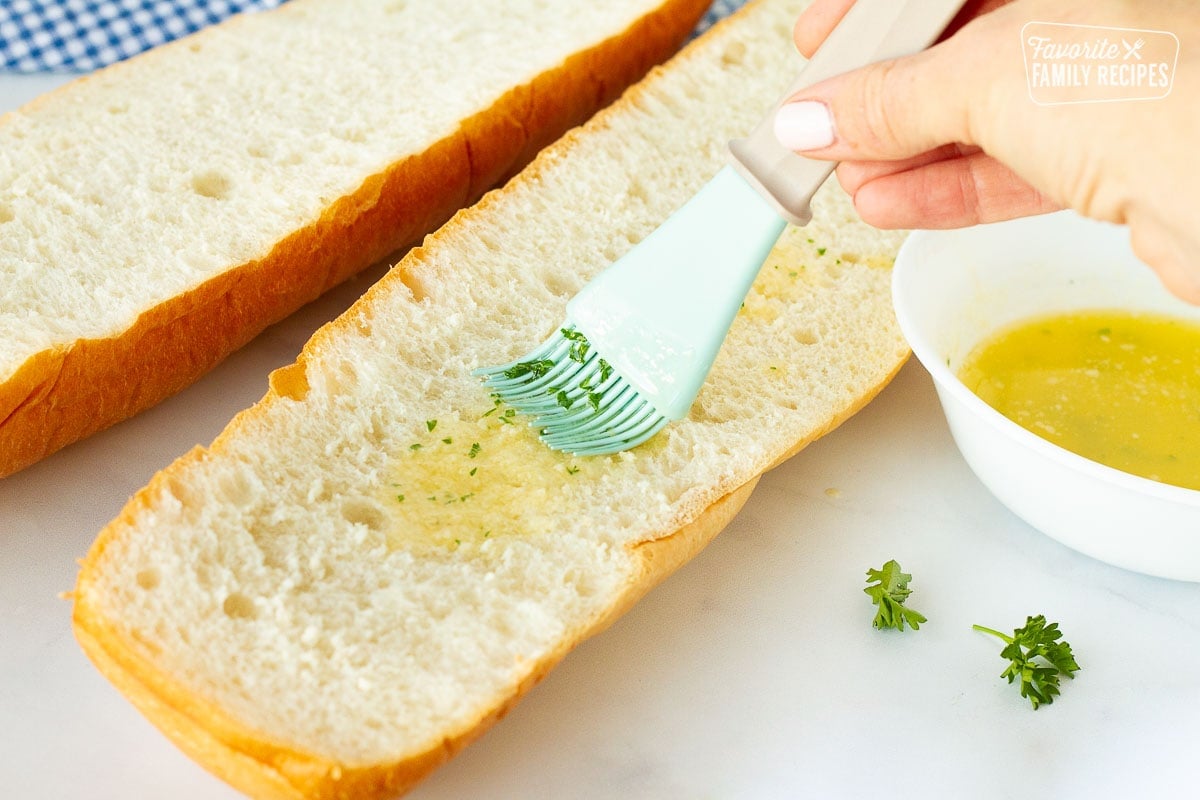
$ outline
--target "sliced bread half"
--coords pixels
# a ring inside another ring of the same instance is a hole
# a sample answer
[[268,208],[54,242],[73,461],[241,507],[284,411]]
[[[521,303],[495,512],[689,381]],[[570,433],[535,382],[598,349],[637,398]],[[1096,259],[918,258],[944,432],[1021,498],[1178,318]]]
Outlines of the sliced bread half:
[[183,388],[266,327],[346,278],[421,237],[531,159],[534,152],[577,124],[674,51],[692,29],[710,0],[619,0],[582,4],[561,0],[483,0],[462,4],[422,0],[293,0],[277,10],[237,18],[67,85],[0,119],[0,476],[9,474],[70,443],[140,411]]
[[901,237],[865,226],[835,183],[821,190],[809,228],[788,230],[766,262],[690,415],[633,452],[584,460],[552,452],[489,398],[469,371],[517,357],[556,329],[570,295],[652,230],[723,164],[725,141],[752,125],[799,66],[789,35],[802,1],[760,0],[715,28],[601,114],[542,153],[520,176],[455,218],[405,258],[348,312],[315,335],[295,364],[275,372],[266,398],[236,418],[208,449],[196,449],[156,476],[102,533],[84,563],[75,593],[74,630],[93,661],[162,730],[202,764],[253,796],[267,798],[377,798],[402,792],[497,720],[577,643],[601,629],[715,536],[747,499],[759,475],[852,415],[886,384],[909,353],[891,313],[888,268]]

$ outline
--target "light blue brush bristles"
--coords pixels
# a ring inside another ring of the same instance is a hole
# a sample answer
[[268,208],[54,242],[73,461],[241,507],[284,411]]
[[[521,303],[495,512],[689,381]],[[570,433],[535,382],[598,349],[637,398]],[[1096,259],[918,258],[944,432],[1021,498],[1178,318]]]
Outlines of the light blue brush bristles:
[[[566,306],[566,321],[537,349],[515,362],[474,371],[498,399],[531,418],[543,441],[552,448],[579,455],[600,455],[632,449],[687,414],[714,364],[719,349],[756,275],[786,223],[808,224],[812,197],[834,168],[830,162],[808,160],[783,148],[774,136],[774,108],[748,136],[730,143],[731,162],[657,229],[591,281]],[[950,23],[964,0],[857,0],[782,98],[791,98],[807,86],[850,69],[924,49]]]
[[600,455],[632,448],[654,436],[669,421],[618,374],[606,359],[599,356],[571,323],[556,331],[541,347],[521,359],[501,366],[476,371],[496,396],[521,413],[530,416],[542,439],[551,448],[579,455]]

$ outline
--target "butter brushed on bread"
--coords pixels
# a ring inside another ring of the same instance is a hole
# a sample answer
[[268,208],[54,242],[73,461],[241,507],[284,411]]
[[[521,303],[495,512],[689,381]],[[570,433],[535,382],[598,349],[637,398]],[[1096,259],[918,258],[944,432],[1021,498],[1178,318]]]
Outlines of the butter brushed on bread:
[[465,4],[417,0],[295,0],[274,11],[245,15],[70,84],[0,119],[0,476],[12,473],[68,444],[144,409],[185,387],[268,325],[397,249],[408,247],[605,103],[679,47],[709,0],[611,0],[583,5],[568,1],[484,0]]
[[816,200],[812,226],[788,230],[764,266],[691,414],[633,452],[580,460],[549,451],[493,404],[469,370],[516,357],[554,330],[572,293],[652,230],[723,164],[725,141],[754,123],[796,70],[790,29],[802,2],[761,0],[715,28],[597,117],[545,151],[512,182],[458,215],[404,259],[343,316],[314,335],[295,364],[273,374],[268,396],[235,419],[209,448],[195,450],[156,476],[100,535],[81,571],[75,595],[74,630],[90,657],[149,718],[198,761],[255,798],[387,798],[406,789],[493,723],[577,643],[601,629],[716,535],[746,500],[760,474],[853,414],[883,387],[908,356],[890,305],[888,268],[901,237],[861,224],[836,184],[826,185]]

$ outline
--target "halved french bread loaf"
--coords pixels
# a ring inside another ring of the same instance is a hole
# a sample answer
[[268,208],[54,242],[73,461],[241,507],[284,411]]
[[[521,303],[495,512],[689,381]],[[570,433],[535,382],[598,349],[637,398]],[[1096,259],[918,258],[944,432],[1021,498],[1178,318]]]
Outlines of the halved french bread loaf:
[[765,265],[690,416],[630,453],[584,459],[553,453],[494,404],[469,371],[517,357],[545,338],[563,319],[565,302],[583,283],[649,233],[723,164],[725,142],[755,122],[799,67],[789,35],[802,1],[760,0],[704,36],[613,106],[542,153],[520,176],[455,218],[405,258],[349,311],[314,336],[296,363],[275,373],[265,399],[237,417],[209,449],[196,449],[156,476],[102,533],[84,563],[75,593],[75,633],[94,662],[162,730],[201,763],[245,792],[260,798],[377,798],[404,791],[493,723],[577,643],[603,628],[710,540],[745,502],[760,474],[852,415],[885,385],[908,355],[891,310],[888,268],[901,237],[863,225],[833,182],[818,195],[812,226],[787,231]]
[[140,411],[183,388],[266,327],[346,278],[419,239],[531,159],[535,152],[590,115],[680,46],[710,0],[613,0],[582,4],[565,0],[480,0],[464,4],[419,0],[294,0],[276,11],[245,15],[68,85],[0,119],[0,476],[9,474],[68,444]]

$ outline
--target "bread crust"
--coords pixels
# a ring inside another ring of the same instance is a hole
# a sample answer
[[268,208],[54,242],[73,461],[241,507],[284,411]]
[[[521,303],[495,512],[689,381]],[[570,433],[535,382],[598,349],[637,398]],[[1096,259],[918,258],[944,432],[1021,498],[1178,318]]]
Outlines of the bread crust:
[[[126,639],[87,602],[87,569],[81,574],[73,618],[74,634],[93,663],[153,723],[184,752],[231,785],[253,797],[270,800],[380,800],[404,793],[499,721],[579,643],[607,628],[642,596],[699,552],[731,521],[750,496],[757,483],[757,477],[712,504],[688,524],[673,533],[632,546],[634,565],[624,589],[603,613],[562,639],[556,649],[529,665],[519,682],[482,709],[478,720],[449,733],[420,752],[392,762],[364,765],[345,765],[277,743],[237,722],[215,705],[183,689],[154,667],[147,644]],[[122,527],[139,503],[144,503],[165,474],[161,473],[104,532]],[[87,562],[94,564],[107,537],[103,536]],[[199,447],[184,458],[204,457]]]
[[[664,0],[658,9],[637,20],[625,31],[573,56],[524,85],[509,90],[490,107],[463,121],[455,133],[363,180],[357,191],[333,202],[314,223],[277,242],[263,258],[238,265],[184,293],[144,311],[130,328],[114,338],[82,340],[35,354],[0,384],[0,478],[17,471],[72,443],[150,407],[185,388],[267,327],[346,279],[395,252],[411,246],[489,188],[519,171],[539,150],[613,100],[624,89],[676,50],[708,6],[707,0]],[[125,61],[112,69],[130,69],[135,65]],[[150,62],[159,55],[153,51],[140,58]]]

